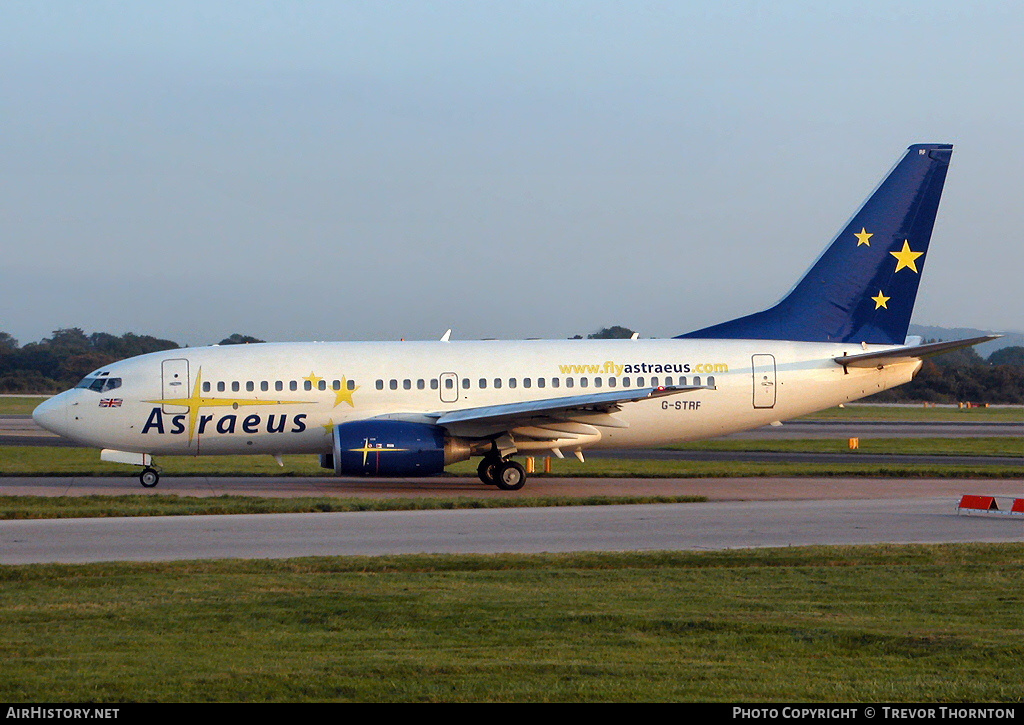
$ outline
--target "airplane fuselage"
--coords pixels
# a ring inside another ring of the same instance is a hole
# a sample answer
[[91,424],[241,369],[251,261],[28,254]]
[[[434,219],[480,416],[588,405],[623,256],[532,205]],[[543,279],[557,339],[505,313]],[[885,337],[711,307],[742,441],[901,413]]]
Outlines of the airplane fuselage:
[[[189,348],[150,354],[105,366],[85,379],[82,386],[53,397],[36,415],[61,434],[84,445],[157,455],[185,455],[329,453],[333,427],[344,422],[379,418],[431,422],[446,411],[636,388],[694,385],[707,387],[625,405],[612,419],[579,415],[575,419],[597,431],[576,439],[583,449],[646,447],[719,436],[785,420],[870,395],[911,380],[921,361],[877,368],[845,368],[832,358],[862,351],[861,345],[773,341],[668,339],[664,340],[285,343]],[[532,443],[526,431],[517,438],[518,451],[551,450],[551,439]],[[450,425],[450,433],[486,438],[488,431],[472,425],[463,430]],[[89,387],[87,381],[117,380],[117,387],[96,383]]]

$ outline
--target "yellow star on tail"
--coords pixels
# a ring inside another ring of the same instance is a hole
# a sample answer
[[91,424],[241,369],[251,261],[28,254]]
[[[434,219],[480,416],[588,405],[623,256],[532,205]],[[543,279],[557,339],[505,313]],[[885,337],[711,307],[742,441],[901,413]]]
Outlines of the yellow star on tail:
[[870,239],[873,235],[873,233],[868,233],[864,227],[862,227],[862,232],[853,234],[858,240],[857,246],[865,245],[870,246]]
[[884,296],[883,292],[879,290],[878,296],[870,298],[875,302],[876,306],[875,309],[883,308],[887,309],[887,302],[891,297]]
[[898,261],[895,271],[897,272],[904,268],[912,269],[915,273],[919,273],[915,260],[924,254],[923,252],[913,252],[910,248],[907,240],[904,240],[902,251],[896,252],[890,252]]

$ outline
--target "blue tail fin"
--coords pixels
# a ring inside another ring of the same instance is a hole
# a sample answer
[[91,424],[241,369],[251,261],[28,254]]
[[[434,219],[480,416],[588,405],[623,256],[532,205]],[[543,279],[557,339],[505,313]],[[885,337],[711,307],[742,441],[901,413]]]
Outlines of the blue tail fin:
[[787,296],[770,309],[686,334],[680,338],[750,339],[897,344],[904,343],[952,151],[952,145],[924,144],[910,146],[906,154]]

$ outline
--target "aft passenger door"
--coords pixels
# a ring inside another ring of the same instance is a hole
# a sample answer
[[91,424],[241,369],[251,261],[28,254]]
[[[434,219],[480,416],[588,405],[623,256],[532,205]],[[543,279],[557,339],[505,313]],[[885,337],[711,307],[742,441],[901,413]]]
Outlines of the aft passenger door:
[[769,354],[754,354],[752,358],[753,408],[773,408],[776,401],[776,367],[774,355]]

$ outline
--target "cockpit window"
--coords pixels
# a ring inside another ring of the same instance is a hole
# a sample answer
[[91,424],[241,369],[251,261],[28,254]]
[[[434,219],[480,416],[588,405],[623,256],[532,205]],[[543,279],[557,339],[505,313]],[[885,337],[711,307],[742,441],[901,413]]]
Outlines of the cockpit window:
[[115,389],[120,387],[122,382],[122,378],[85,377],[75,388],[86,388],[100,393]]

